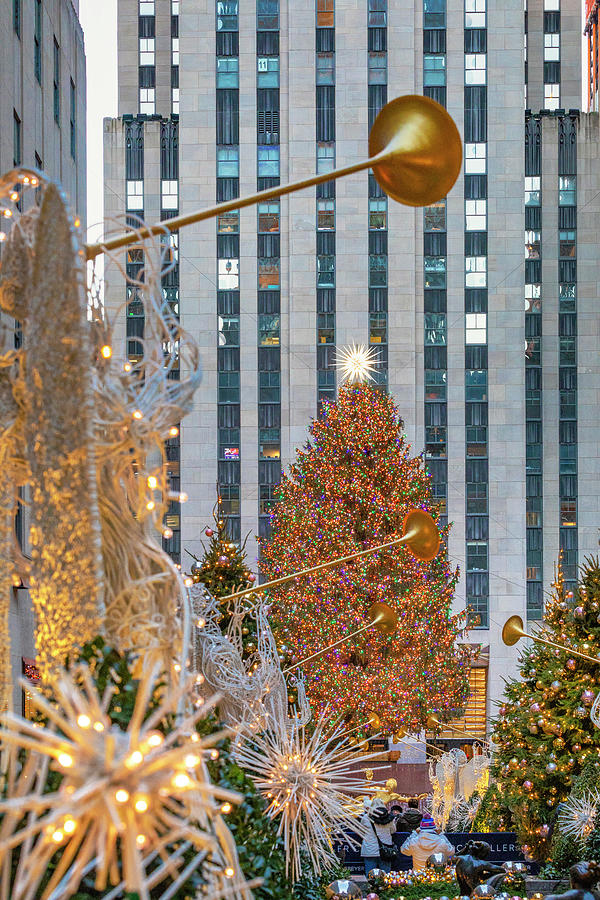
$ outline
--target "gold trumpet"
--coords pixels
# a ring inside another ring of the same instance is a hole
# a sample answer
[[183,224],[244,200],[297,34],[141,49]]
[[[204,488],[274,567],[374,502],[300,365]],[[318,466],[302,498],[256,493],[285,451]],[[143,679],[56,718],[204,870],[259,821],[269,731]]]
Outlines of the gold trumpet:
[[522,618],[518,615],[513,615],[505,622],[502,632],[502,639],[506,646],[513,646],[519,641],[521,637],[527,637],[539,643],[555,648],[559,649],[569,654],[586,660],[595,663],[596,665],[600,664],[600,659],[581,652],[566,645],[559,644],[541,637],[535,634],[530,634],[524,630]]
[[430,561],[438,554],[440,543],[440,538],[438,529],[431,515],[422,509],[416,509],[409,512],[403,520],[403,536],[389,542],[340,558],[334,559],[300,571],[266,582],[259,586],[245,589],[220,598],[221,603],[252,594],[263,593],[271,588],[279,586],[297,578],[303,577],[316,572],[321,571],[406,543],[413,556],[422,561]]
[[429,205],[438,201],[450,191],[459,174],[462,160],[462,143],[455,123],[443,107],[431,99],[416,95],[408,95],[391,100],[380,112],[373,125],[369,139],[369,158],[360,162],[285,185],[280,185],[260,192],[167,220],[97,243],[85,245],[86,256],[89,261],[103,253],[134,244],[150,236],[173,232],[189,225],[319,184],[371,168],[379,184],[388,195],[402,204],[416,207]]
[[430,730],[434,731],[441,727],[444,727],[471,740],[476,740],[483,744],[489,745],[488,741],[480,736],[471,733],[463,729],[456,728],[456,727],[449,723],[442,723],[433,713],[426,718],[426,727]]

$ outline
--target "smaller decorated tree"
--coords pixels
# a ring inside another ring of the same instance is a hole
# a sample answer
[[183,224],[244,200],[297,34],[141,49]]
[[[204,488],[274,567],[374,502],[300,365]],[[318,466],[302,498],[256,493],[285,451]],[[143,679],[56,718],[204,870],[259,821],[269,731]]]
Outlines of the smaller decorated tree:
[[255,577],[246,564],[245,539],[240,547],[230,537],[227,520],[222,509],[222,498],[218,489],[217,501],[213,510],[214,527],[206,526],[205,535],[209,540],[208,547],[202,542],[204,554],[201,559],[190,553],[195,562],[191,568],[191,574],[195,583],[203,583],[214,597],[219,598],[251,586],[255,582]]
[[[522,650],[519,664],[520,678],[510,680],[505,689],[505,698],[494,726],[494,741],[497,745],[494,768],[504,807],[510,809],[511,823],[524,847],[541,861],[548,857],[559,804],[566,801],[576,778],[590,762],[598,766],[600,759],[599,732],[589,716],[598,687],[598,664],[539,643],[531,643]],[[600,654],[600,565],[597,559],[588,559],[583,567],[576,596],[567,591],[560,563],[540,630],[541,637],[593,657]]]

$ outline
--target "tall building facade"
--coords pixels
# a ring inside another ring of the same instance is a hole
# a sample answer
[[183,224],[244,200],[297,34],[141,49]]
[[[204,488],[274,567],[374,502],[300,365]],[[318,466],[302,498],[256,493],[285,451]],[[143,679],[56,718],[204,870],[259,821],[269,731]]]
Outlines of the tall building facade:
[[[61,184],[67,194],[72,210],[84,224],[86,212],[86,69],[83,34],[78,17],[78,0],[5,0],[0,9],[0,174],[19,166],[39,169]],[[11,661],[14,687],[14,709],[21,712],[25,696],[17,683],[21,675],[35,677],[34,620],[23,566],[21,585],[13,589],[10,605]],[[17,515],[15,531],[24,556],[28,556],[28,531],[26,495]],[[0,253],[5,228],[0,222]]]
[[[308,423],[336,390],[335,350],[357,341],[379,350],[376,379],[396,399],[415,453],[423,452],[444,517],[452,523],[448,555],[462,569],[455,609],[468,609],[473,626],[470,639],[484,648],[473,674],[469,727],[482,729],[517,655],[500,641],[501,625],[511,613],[538,620],[560,549],[570,582],[580,561],[597,547],[598,461],[591,410],[600,386],[592,345],[599,328],[593,301],[598,285],[587,242],[593,218],[597,120],[580,114],[580,23],[576,0],[526,0],[475,0],[310,0],[302,4],[276,0],[119,0],[120,119],[105,121],[106,214],[142,215],[150,222],[366,159],[369,129],[383,104],[400,94],[423,93],[446,106],[464,137],[464,167],[448,198],[420,211],[388,201],[371,174],[359,174],[193,226],[172,239],[179,261],[164,289],[184,325],[200,344],[204,374],[194,409],[167,453],[173,484],[188,494],[189,503],[169,510],[167,547],[185,567],[184,549],[197,554],[219,488],[234,539],[267,535],[280,474],[306,439]],[[107,295],[110,305],[129,304],[122,337],[129,355],[141,352],[143,325],[129,287],[113,272]],[[127,259],[132,272],[143,263],[138,250]]]

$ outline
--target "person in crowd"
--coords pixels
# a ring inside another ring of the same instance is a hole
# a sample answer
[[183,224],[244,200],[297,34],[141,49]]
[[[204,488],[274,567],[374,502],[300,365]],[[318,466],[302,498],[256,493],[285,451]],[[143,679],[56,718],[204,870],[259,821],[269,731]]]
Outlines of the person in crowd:
[[454,847],[436,826],[432,817],[425,815],[422,819],[419,827],[409,835],[400,848],[401,853],[408,856],[412,856],[412,869],[421,870],[425,869],[428,857],[435,853],[442,853],[447,861],[454,855]]
[[423,814],[418,810],[418,800],[411,798],[408,801],[408,807],[398,818],[396,822],[397,831],[408,831],[410,832],[419,827],[423,818]]
[[386,872],[390,872],[396,852],[392,836],[396,829],[393,815],[380,800],[375,799],[371,802],[365,800],[365,812],[361,820],[365,833],[362,843],[361,851],[366,877],[373,868],[379,868]]

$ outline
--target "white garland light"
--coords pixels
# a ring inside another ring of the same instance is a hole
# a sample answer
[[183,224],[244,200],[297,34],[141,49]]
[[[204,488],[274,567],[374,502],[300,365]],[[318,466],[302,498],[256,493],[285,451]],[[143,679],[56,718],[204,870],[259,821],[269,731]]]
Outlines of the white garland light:
[[[87,666],[79,665],[58,677],[54,687],[56,706],[29,685],[32,703],[50,724],[44,728],[10,712],[4,718],[3,743],[30,752],[18,778],[12,778],[7,800],[0,802],[0,873],[11,870],[13,849],[21,847],[11,898],[53,897],[73,894],[88,871],[96,870],[96,888],[100,890],[123,879],[124,891],[137,892],[142,900],[150,900],[150,889],[165,879],[181,885],[201,866],[212,889],[211,897],[250,898],[239,872],[235,845],[222,817],[242,797],[211,783],[205,763],[219,756],[214,746],[223,736],[223,732],[201,738],[194,729],[198,719],[205,715],[210,703],[170,729],[170,718],[176,712],[182,691],[170,691],[151,713],[148,708],[161,674],[160,664],[146,666],[138,686],[135,706],[126,731],[113,724],[107,713],[115,687],[111,684],[100,698]],[[63,851],[43,895],[38,888],[57,850]],[[48,766],[62,776],[58,789],[45,794]],[[192,863],[180,852],[183,844],[195,852]],[[164,864],[146,869],[152,860]]]

